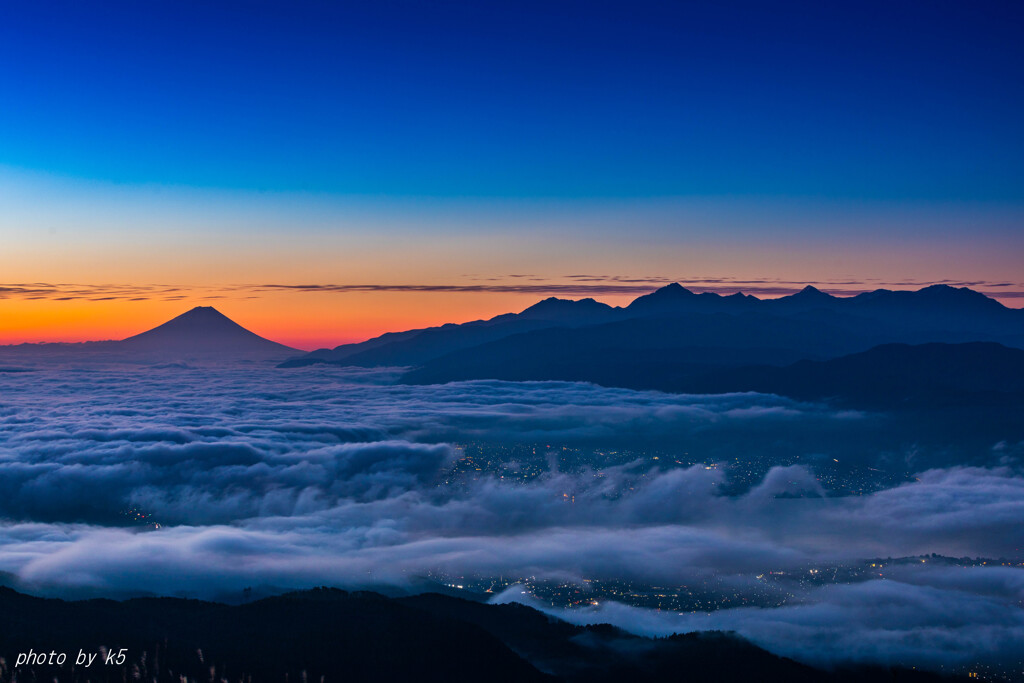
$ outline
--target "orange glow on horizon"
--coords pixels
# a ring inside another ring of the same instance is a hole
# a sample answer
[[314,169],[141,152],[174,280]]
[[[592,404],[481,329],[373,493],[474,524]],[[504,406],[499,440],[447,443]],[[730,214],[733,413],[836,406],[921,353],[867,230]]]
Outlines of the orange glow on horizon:
[[[549,295],[544,294],[511,292],[405,292],[383,291],[341,293],[329,292],[273,292],[252,296],[209,296],[204,290],[175,300],[60,300],[49,298],[11,298],[0,300],[0,345],[47,342],[76,342],[122,339],[151,329],[197,306],[212,306],[242,326],[261,336],[301,350],[311,350],[362,341],[386,333],[490,318],[501,314],[521,311]],[[610,305],[623,307],[643,292],[593,297]],[[1024,299],[1008,298],[1001,301],[1004,305],[1020,308]],[[561,298],[585,298],[578,295],[562,295]]]
[[[1,301],[0,344],[52,342],[76,342],[122,339],[151,329],[197,306],[213,306],[240,325],[261,336],[301,350],[311,350],[362,341],[385,333],[488,318],[505,313],[520,311],[544,297],[533,294],[458,293],[445,295],[429,292],[376,292],[345,294],[319,293],[274,293],[257,298],[222,298],[188,297],[173,301],[59,301],[40,299]],[[635,297],[602,297],[608,304],[621,305]]]

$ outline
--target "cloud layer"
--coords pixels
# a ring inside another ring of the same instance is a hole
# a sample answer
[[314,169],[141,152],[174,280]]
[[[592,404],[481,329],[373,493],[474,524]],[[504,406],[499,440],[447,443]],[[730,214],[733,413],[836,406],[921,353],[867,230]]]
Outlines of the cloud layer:
[[[763,572],[852,559],[937,553],[956,556],[1020,557],[1024,514],[1024,479],[1014,465],[930,469],[904,484],[861,496],[835,497],[806,465],[776,466],[741,495],[724,495],[728,473],[723,467],[655,465],[634,455],[602,468],[549,469],[528,479],[515,474],[515,465],[457,478],[452,465],[463,455],[457,444],[483,438],[531,443],[658,443],[662,453],[747,432],[751,443],[796,432],[822,434],[831,429],[863,428],[880,416],[842,413],[765,395],[685,396],[602,388],[587,384],[474,382],[422,387],[394,386],[395,371],[313,368],[290,372],[240,364],[236,368],[95,366],[85,369],[46,369],[4,375],[0,416],[0,575],[24,589],[66,595],[151,593],[214,596],[252,586],[300,588],[319,584],[410,587],[434,572],[464,576],[531,576],[563,581],[627,578],[662,585],[685,585],[713,578],[728,591],[764,590]],[[614,605],[568,615],[571,619],[611,620],[644,634],[710,628],[734,629],[778,652],[816,661],[922,661],[939,651],[951,662],[1008,655],[1019,638],[1023,572],[1019,569],[939,570],[909,567],[904,576],[822,588],[796,588],[784,608],[723,610],[712,615],[659,615]],[[153,532],[127,524],[121,512],[132,506],[163,525]]]
[[972,664],[985,664],[1002,668],[1018,664],[1024,654],[1024,570],[1009,568],[915,568],[897,579],[825,586],[811,591],[797,604],[770,609],[742,607],[705,613],[681,614],[636,608],[612,602],[586,608],[556,609],[532,598],[519,587],[513,587],[496,597],[493,602],[521,602],[568,621],[581,624],[612,623],[642,635],[661,636],[698,630],[724,630],[737,632],[773,652],[821,666],[852,664],[910,665],[954,668]]

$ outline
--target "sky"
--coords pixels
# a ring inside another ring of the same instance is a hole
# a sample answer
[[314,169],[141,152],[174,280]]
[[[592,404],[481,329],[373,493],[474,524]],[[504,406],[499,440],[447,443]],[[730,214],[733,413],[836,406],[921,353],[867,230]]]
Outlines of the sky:
[[812,283],[836,293],[946,282],[980,289],[1017,308],[1024,304],[1024,129],[1018,121],[1024,100],[1024,9],[1018,3],[663,3],[559,2],[555,3],[15,2],[0,9],[0,343],[118,338],[145,330],[196,305],[211,305],[258,333],[303,349],[330,346],[394,330],[475,319],[524,308],[543,296],[592,297],[617,305],[672,280],[703,290],[778,296]]

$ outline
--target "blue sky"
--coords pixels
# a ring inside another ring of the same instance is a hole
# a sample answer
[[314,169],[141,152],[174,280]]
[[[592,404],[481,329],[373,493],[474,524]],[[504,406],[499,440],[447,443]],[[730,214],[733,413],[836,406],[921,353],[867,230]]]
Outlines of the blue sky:
[[[127,336],[217,296],[224,311],[298,346],[330,345],[393,330],[486,317],[531,305],[537,294],[474,294],[480,281],[515,283],[514,273],[560,293],[569,274],[597,274],[616,292],[626,280],[651,288],[667,281],[775,295],[811,283],[831,290],[966,282],[1014,307],[1024,302],[1024,125],[1024,4],[1008,2],[850,3],[687,2],[88,2],[5,3],[0,21],[0,342]],[[332,294],[255,294],[253,284],[338,286]],[[395,285],[468,286],[465,293],[398,294]],[[109,292],[166,291],[178,292],[161,302]],[[67,291],[103,292],[68,303]],[[375,294],[353,294],[350,285],[367,285]],[[641,291],[605,298],[618,305]]]
[[1024,133],[1020,124],[1024,59],[1020,38],[1024,9],[1017,3],[612,3],[608,2],[504,3],[41,2],[7,4],[0,17],[0,162],[10,166],[115,182],[355,195],[553,197],[753,195],[901,200],[1024,200]]

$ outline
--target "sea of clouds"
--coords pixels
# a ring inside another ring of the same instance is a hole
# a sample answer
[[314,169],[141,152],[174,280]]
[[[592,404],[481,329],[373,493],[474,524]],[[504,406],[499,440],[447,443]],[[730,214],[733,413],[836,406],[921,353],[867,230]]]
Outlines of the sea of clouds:
[[[627,463],[597,471],[549,472],[526,483],[487,475],[455,487],[445,484],[459,452],[454,444],[480,439],[551,443],[593,442],[682,444],[720,440],[738,432],[775,442],[792,433],[837,434],[883,418],[757,394],[687,396],[604,388],[582,383],[466,382],[440,386],[397,386],[398,371],[318,367],[284,370],[254,364],[225,367],[96,365],[82,367],[31,367],[0,374],[0,579],[25,591],[63,596],[153,594],[215,597],[254,586],[280,590],[318,585],[412,587],[431,571],[463,576],[526,576],[583,582],[584,578],[629,578],[662,585],[697,583],[710,577],[732,590],[750,589],[764,572],[833,561],[926,554],[1020,558],[1024,553],[1024,477],[1011,458],[998,466],[929,468],[903,484],[862,496],[833,496],[803,464],[776,467],[742,495],[723,495],[726,471],[702,466],[651,470]],[[556,611],[567,620],[612,622],[639,633],[662,634],[708,628],[734,630],[776,652],[818,663],[873,661],[922,665],[1020,657],[1024,647],[1024,570],[1007,567],[934,567],[924,564],[902,568],[881,580],[803,589],[783,608],[732,608],[707,614],[672,614],[607,603],[593,608]],[[162,527],[152,531],[126,525],[121,511],[134,507],[154,515]],[[531,600],[515,588],[501,599]],[[823,440],[814,451],[829,456],[833,445]]]

